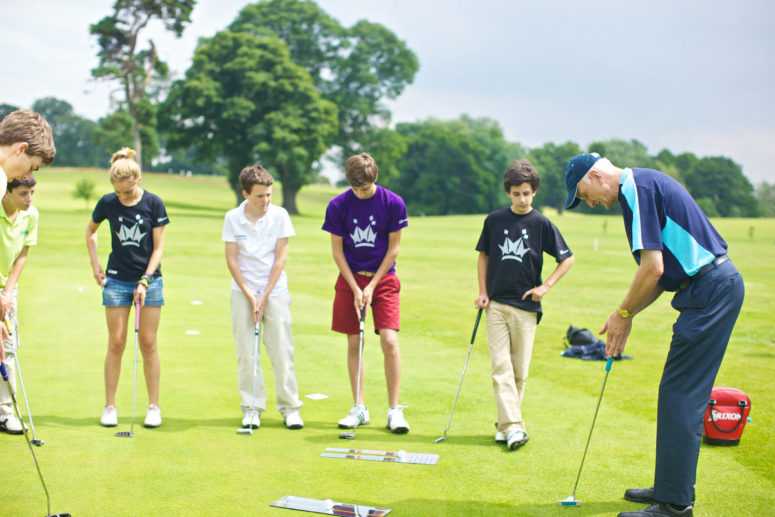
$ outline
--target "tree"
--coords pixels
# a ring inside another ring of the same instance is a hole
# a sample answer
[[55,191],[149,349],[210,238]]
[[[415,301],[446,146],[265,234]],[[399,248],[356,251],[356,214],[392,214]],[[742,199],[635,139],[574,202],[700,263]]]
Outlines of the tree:
[[760,214],[765,217],[775,217],[775,184],[771,184],[766,182],[761,182],[756,189],[756,196],[758,201]]
[[609,139],[611,140],[600,141],[594,142],[589,145],[589,152],[596,152],[602,156],[606,157],[615,165],[623,168],[628,167],[654,168],[656,164],[656,160],[648,153],[646,146],[637,140]]
[[222,31],[211,39],[201,39],[184,79],[174,82],[162,109],[162,123],[172,148],[194,147],[201,158],[212,161],[220,159],[227,163],[229,181],[239,203],[241,199],[237,176],[243,167],[259,160],[278,176],[282,185],[283,205],[290,213],[298,213],[296,196],[301,187],[316,178],[319,172],[318,160],[330,145],[336,133],[336,106],[321,97],[307,71],[292,61],[287,46],[275,36],[255,36],[251,34]]
[[0,103],[0,120],[1,120],[7,115],[19,109],[17,106],[6,103]]
[[753,187],[749,180],[744,176],[740,166],[729,158],[723,156],[699,158],[691,167],[685,176],[687,189],[696,200],[707,199],[703,208],[707,208],[712,212],[710,202],[721,217],[758,217],[758,204],[754,194]]
[[84,166],[97,166],[104,165],[104,158],[105,150],[96,144],[96,134],[98,127],[96,123],[74,113],[72,105],[66,101],[51,96],[34,101],[32,109],[44,116],[51,125],[57,148],[57,165],[77,167]]
[[547,143],[540,147],[531,149],[528,154],[528,158],[537,169],[540,176],[540,186],[534,202],[536,207],[547,206],[556,208],[559,213],[563,213],[567,192],[564,177],[564,172],[567,161],[574,156],[581,153],[581,149],[576,143],[568,141],[562,144]]
[[511,158],[508,153],[512,149],[506,141],[498,124],[491,119],[476,119],[463,116],[459,119],[448,121],[431,119],[419,122],[398,124],[396,130],[406,139],[407,149],[399,164],[400,174],[395,182],[390,183],[404,198],[413,213],[432,215],[444,215],[458,213],[479,213],[493,210],[505,202],[502,187],[502,175]]
[[99,64],[91,70],[93,78],[119,81],[123,92],[123,107],[131,122],[131,134],[139,163],[150,163],[148,159],[143,158],[142,133],[144,128],[155,126],[155,108],[151,100],[154,93],[150,91],[153,82],[166,79],[168,75],[167,65],[159,59],[155,44],[150,39],[147,48],[140,50],[140,34],[153,19],[159,21],[179,38],[189,20],[196,0],[116,0],[113,6],[113,13],[90,26],[90,33],[96,36],[99,48],[98,54]]
[[398,97],[407,85],[412,82],[419,66],[416,55],[397,36],[384,26],[364,20],[359,21],[349,28],[344,27],[311,0],[268,0],[245,6],[230,26],[230,30],[262,35],[271,32],[287,44],[292,60],[308,71],[319,91],[338,107],[338,133],[333,143],[338,146],[340,162],[363,148],[373,129],[387,126],[391,114],[382,101]]
[[374,128],[364,134],[360,144],[360,149],[355,149],[354,152],[368,152],[377,162],[379,170],[379,182],[389,188],[398,183],[401,172],[399,166],[400,161],[405,154],[408,146],[406,138],[397,131],[387,128]]
[[[113,152],[130,145],[133,140],[133,120],[126,110],[118,110],[99,119],[94,136],[94,142],[99,153],[98,164],[104,166],[108,161]],[[145,149],[143,168],[148,169],[150,157],[157,155],[159,151],[159,142],[156,127],[152,126],[141,126],[140,131],[141,144]]]
[[91,198],[92,200],[95,196],[95,190],[96,186],[93,180],[88,178],[81,178],[76,184],[72,194],[75,199],[83,199],[87,208],[89,207]]

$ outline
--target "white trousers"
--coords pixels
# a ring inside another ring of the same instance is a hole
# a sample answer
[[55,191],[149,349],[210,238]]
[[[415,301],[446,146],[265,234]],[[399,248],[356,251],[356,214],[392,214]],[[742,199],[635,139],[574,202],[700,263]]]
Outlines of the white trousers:
[[[13,334],[10,339],[4,341],[0,345],[4,347],[6,355],[5,363],[11,384],[15,393],[17,388],[16,383],[16,344],[17,342],[15,333],[17,332],[17,289],[12,294],[12,304],[6,319],[10,327],[8,330]],[[14,411],[10,394],[6,382],[0,378],[0,416],[14,415]]]
[[[294,354],[291,330],[290,296],[287,292],[283,294],[271,295],[268,299],[261,325],[261,339],[271,362],[275,377],[277,408],[283,415],[302,406],[298,393],[298,389],[294,367]],[[238,387],[243,411],[253,408],[263,412],[266,408],[266,393],[260,363],[260,345],[258,351],[258,355],[254,358],[255,335],[252,308],[242,292],[232,290],[232,325],[238,365]],[[256,374],[254,378],[254,359],[256,363]]]

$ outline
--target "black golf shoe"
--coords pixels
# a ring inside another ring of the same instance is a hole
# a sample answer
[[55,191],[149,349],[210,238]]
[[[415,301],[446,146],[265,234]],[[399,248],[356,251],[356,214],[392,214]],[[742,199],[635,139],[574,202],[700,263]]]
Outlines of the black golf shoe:
[[689,506],[682,510],[678,510],[666,503],[657,503],[638,511],[626,512],[620,512],[617,517],[693,517],[693,507]]
[[[656,504],[659,502],[655,500],[655,491],[653,486],[648,488],[635,488],[627,489],[624,494],[624,499],[631,502],[649,504]],[[694,502],[694,496],[691,501]]]
[[649,504],[654,504],[658,502],[654,499],[655,491],[653,487],[647,488],[635,488],[627,489],[624,494],[624,499],[631,502]]

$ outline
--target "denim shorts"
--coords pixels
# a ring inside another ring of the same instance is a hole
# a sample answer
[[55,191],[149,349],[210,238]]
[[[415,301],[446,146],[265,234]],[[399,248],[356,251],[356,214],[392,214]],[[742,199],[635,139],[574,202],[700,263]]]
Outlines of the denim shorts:
[[[132,306],[134,293],[137,283],[118,280],[113,278],[107,277],[102,293],[103,303],[104,307],[128,307]],[[152,307],[159,307],[164,305],[163,292],[163,280],[161,276],[152,278],[146,293],[145,306]]]

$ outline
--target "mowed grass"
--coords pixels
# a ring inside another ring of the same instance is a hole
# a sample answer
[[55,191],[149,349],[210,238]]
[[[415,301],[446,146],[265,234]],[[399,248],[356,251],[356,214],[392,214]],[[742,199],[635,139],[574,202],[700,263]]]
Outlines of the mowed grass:
[[[414,217],[403,235],[399,269],[402,286],[402,397],[413,432],[395,437],[384,429],[386,405],[381,353],[373,333],[366,336],[366,391],[373,424],[358,430],[355,442],[340,441],[335,424],[351,404],[345,369],[345,339],[329,330],[335,267],[330,257],[329,236],[320,230],[325,203],[337,190],[313,185],[302,190],[287,267],[293,301],[296,368],[302,395],[317,392],[330,395],[320,402],[304,398],[305,430],[286,431],[275,408],[272,370],[262,357],[270,400],[261,428],[252,438],[235,434],[240,415],[236,384],[236,365],[230,327],[229,283],[220,236],[223,215],[234,199],[223,178],[145,175],[145,186],[165,199],[171,216],[163,262],[166,301],[160,333],[163,427],[154,431],[137,427],[134,439],[119,439],[96,423],[103,404],[102,367],[107,336],[99,290],[92,278],[82,235],[92,207],[70,197],[75,181],[85,176],[96,180],[100,194],[111,189],[105,172],[56,169],[40,172],[36,203],[41,213],[40,244],[32,252],[21,282],[21,356],[37,428],[46,445],[36,450],[53,497],[53,511],[70,511],[76,516],[291,515],[267,505],[286,494],[386,506],[399,516],[604,515],[639,507],[621,500],[624,488],[650,485],[653,477],[657,388],[675,316],[666,295],[636,319],[626,352],[636,359],[614,365],[578,493],[582,507],[561,509],[556,502],[570,494],[603,377],[602,364],[560,358],[562,338],[569,323],[597,330],[621,300],[634,272],[620,218],[550,214],[577,255],[576,267],[545,299],[545,317],[538,331],[524,409],[532,440],[514,454],[493,443],[495,408],[491,389],[485,327],[481,327],[449,441],[436,446],[432,442],[445,427],[476,313],[471,303],[476,293],[475,246],[484,216]],[[745,389],[753,400],[752,420],[739,447],[702,447],[697,482],[697,516],[770,515],[775,504],[775,381],[774,280],[775,220],[714,220],[730,246],[730,255],[746,279],[746,300],[716,384]],[[44,514],[44,497],[23,439],[0,434],[0,516],[34,516]],[[402,465],[323,459],[318,456],[326,446],[349,446],[441,454],[437,466]],[[131,411],[131,341],[127,349],[119,392],[120,429],[127,428]],[[106,260],[110,237],[104,224],[100,234],[100,255]],[[144,415],[145,387],[138,398]]]

